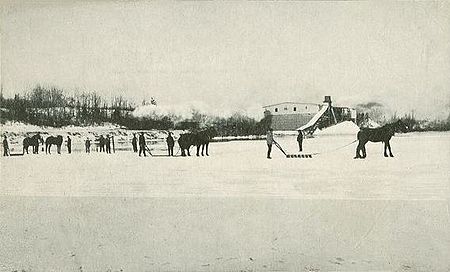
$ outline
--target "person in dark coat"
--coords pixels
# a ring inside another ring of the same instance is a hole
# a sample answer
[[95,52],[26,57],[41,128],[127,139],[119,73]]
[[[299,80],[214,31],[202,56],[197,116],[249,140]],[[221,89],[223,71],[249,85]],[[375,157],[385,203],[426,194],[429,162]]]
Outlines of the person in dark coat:
[[8,156],[10,155],[9,146],[6,134],[4,137],[3,143],[3,147],[4,153],[3,151],[3,156]]
[[298,134],[299,133],[297,137],[297,140],[299,148],[299,152],[302,152],[303,135],[303,134],[301,130],[298,130]]
[[111,138],[108,134],[105,139],[106,151],[106,153],[110,154],[111,152]]
[[268,148],[267,154],[267,158],[270,159],[271,159],[271,155],[272,147],[274,141],[273,136],[273,130],[274,129],[270,128],[269,129],[266,136],[266,140]]
[[99,139],[100,152],[105,152],[105,139],[102,134]]
[[137,139],[136,134],[133,134],[132,144],[133,150],[133,152],[137,153],[138,152],[137,143]]
[[67,137],[67,146],[68,154],[71,154],[71,139],[68,135]]
[[170,156],[174,156],[173,152],[174,144],[174,140],[172,136],[172,133],[170,132],[169,131],[168,136],[166,139],[167,144],[168,148],[168,155]]
[[115,153],[115,147],[114,136],[111,136],[111,142],[112,148],[112,152]]
[[146,146],[145,139],[143,131],[139,136],[139,155],[140,157],[143,152],[144,156],[148,156],[146,154]]
[[85,147],[86,153],[90,153],[90,150],[91,142],[89,138],[87,138],[85,142]]

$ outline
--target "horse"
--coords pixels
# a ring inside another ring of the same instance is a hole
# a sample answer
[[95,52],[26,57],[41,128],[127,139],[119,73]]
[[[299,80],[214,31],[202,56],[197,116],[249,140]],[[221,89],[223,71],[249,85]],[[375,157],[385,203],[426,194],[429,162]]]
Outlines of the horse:
[[204,155],[209,156],[209,144],[213,134],[213,129],[206,129],[197,132],[187,133],[181,135],[178,141],[181,151],[181,156],[186,156],[186,152],[189,157],[190,155],[189,148],[196,145],[197,149],[196,155],[200,157],[200,148],[201,150],[201,155],[204,156]]
[[60,154],[61,154],[61,146],[63,142],[63,137],[60,135],[56,136],[51,136],[47,137],[45,141],[46,149],[46,154],[51,154],[51,147],[52,145],[56,145],[57,147],[57,153]]
[[40,142],[42,145],[44,142],[42,136],[38,133],[30,137],[28,137],[24,138],[23,143],[23,153],[25,153],[29,154],[28,150],[31,145],[33,154],[38,154],[39,152],[39,146]]
[[211,140],[212,136],[214,132],[212,128],[204,130],[195,133],[194,142],[197,148],[197,152],[196,155],[199,156],[199,153],[201,147],[201,155],[204,156],[204,151],[207,157],[208,156],[209,156],[208,152],[209,144]]
[[181,134],[179,140],[178,138],[178,142],[181,152],[181,156],[185,157],[187,153],[188,156],[190,156],[190,152],[189,150],[192,145],[195,145],[193,144],[194,140],[194,135],[191,133],[183,133],[185,134]]
[[[383,126],[378,128],[361,128],[357,135],[357,140],[359,141],[358,145],[356,149],[356,156],[353,158],[356,159],[360,158],[363,159],[368,155],[366,153],[365,144],[370,141],[373,142],[384,142],[384,157],[389,157],[387,156],[394,157],[390,145],[390,140],[396,132],[402,132],[404,133],[408,131],[408,127],[400,120],[397,121]],[[387,151],[389,151],[389,156],[387,152]]]

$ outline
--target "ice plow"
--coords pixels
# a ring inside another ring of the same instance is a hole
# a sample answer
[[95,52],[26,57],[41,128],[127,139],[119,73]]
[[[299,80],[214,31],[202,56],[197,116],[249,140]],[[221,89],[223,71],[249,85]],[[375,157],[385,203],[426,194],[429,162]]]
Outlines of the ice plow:
[[312,158],[313,154],[305,154],[301,153],[299,154],[290,154],[286,153],[279,143],[274,140],[273,141],[274,145],[287,157],[285,158]]

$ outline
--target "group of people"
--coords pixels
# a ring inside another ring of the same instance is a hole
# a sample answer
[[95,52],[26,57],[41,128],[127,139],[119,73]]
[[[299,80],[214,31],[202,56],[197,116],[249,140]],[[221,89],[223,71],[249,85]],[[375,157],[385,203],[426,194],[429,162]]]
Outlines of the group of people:
[[[146,151],[150,151],[147,146],[146,143],[145,137],[143,132],[139,133],[139,138],[136,137],[136,134],[133,134],[132,143],[133,152],[137,153],[139,152],[139,156],[145,155],[143,156],[147,157]],[[174,156],[173,149],[174,149],[175,141],[173,137],[171,132],[168,132],[168,137],[167,135],[166,141],[168,149],[168,156]],[[138,149],[138,143],[139,145],[139,151]]]
[[132,142],[133,152],[137,153],[138,151],[138,142],[139,144],[139,156],[142,156],[142,153],[145,157],[147,156],[146,151],[147,148],[144,134],[142,131],[139,135],[139,139],[137,138],[135,132],[133,135]]
[[[273,129],[271,128],[269,128],[267,132],[266,139],[267,144],[268,148],[267,153],[267,159],[271,159],[271,156],[272,146],[275,142],[273,134]],[[303,132],[300,130],[298,130],[297,143],[298,143],[299,151],[300,152],[304,151],[303,150],[303,137],[304,139]]]
[[[108,135],[105,138],[102,134],[99,139],[99,144],[98,144],[100,153],[101,152],[105,152],[109,154],[113,151],[114,151],[114,142],[113,137]],[[4,138],[2,143],[3,145],[3,156],[11,156],[8,139],[6,135],[4,135]],[[67,150],[68,154],[72,154],[72,140],[69,135],[68,137],[67,135],[66,142]],[[90,153],[91,147],[91,141],[88,137],[85,141],[85,151],[86,153]],[[111,146],[112,144],[112,148],[111,150]]]
[[[139,157],[143,155],[145,158],[147,155],[146,151],[151,151],[147,148],[145,137],[143,132],[140,132],[138,139],[133,133],[132,144],[133,152],[139,153]],[[111,153],[111,144],[114,151],[114,140],[112,136],[108,135],[105,138],[102,134],[99,138],[99,152],[105,152],[109,154]],[[269,128],[267,132],[266,139],[267,144],[268,148],[267,153],[267,159],[271,159],[272,146],[275,142],[273,135],[273,129]],[[174,150],[175,141],[173,137],[171,132],[169,132],[166,141],[168,149],[168,156],[174,156],[173,148]],[[6,135],[4,135],[3,144],[3,156],[10,156],[10,151],[8,141]],[[303,132],[299,129],[297,139],[299,149],[299,153],[303,151]],[[66,144],[68,153],[70,154],[72,150],[72,142],[71,137],[67,136]],[[90,154],[91,141],[88,137],[85,141],[85,152]]]
[[[105,153],[109,154],[113,153],[110,151],[113,150],[114,153],[115,151],[114,140],[112,136],[108,135],[105,137],[102,135],[101,135],[98,140],[99,153],[100,152],[107,152]],[[86,153],[90,153],[90,144],[90,140],[89,143],[85,143],[85,146],[88,147],[89,145],[89,148],[86,148],[87,149]]]
[[[4,135],[4,138],[2,143],[3,145],[3,156],[9,156],[11,155],[9,145],[8,139],[6,135]],[[72,148],[72,141],[70,137],[68,136],[67,135],[66,144],[68,153],[71,154]],[[38,150],[38,146],[36,146],[36,149]]]

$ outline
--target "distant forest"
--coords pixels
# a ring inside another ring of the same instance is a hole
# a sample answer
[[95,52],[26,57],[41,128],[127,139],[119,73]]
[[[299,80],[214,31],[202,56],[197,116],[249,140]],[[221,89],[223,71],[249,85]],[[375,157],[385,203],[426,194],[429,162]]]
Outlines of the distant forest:
[[[181,129],[197,130],[207,127],[214,127],[218,136],[233,136],[264,135],[271,123],[269,115],[260,120],[239,114],[235,114],[227,118],[214,116],[210,116],[193,109],[191,118],[186,119],[176,115],[153,116],[136,117],[131,114],[137,106],[122,96],[116,96],[108,100],[93,92],[86,92],[69,95],[59,88],[53,87],[43,87],[38,85],[30,91],[23,95],[16,94],[13,98],[5,98],[0,93],[0,122],[11,121],[17,121],[40,126],[46,126],[59,127],[71,125],[76,125],[80,126],[101,124],[106,122],[116,124],[134,130],[143,130],[158,129],[162,130]],[[387,117],[382,105],[378,103],[357,104],[359,126],[364,126],[372,120],[382,125],[400,117]],[[405,122],[412,131],[450,131],[450,113],[446,120],[420,120],[409,114],[400,118]],[[141,104],[158,104],[152,97],[149,102],[143,100]]]
[[[187,119],[175,115],[165,116],[154,116],[136,117],[131,114],[137,106],[120,95],[108,100],[93,92],[85,92],[78,94],[68,95],[63,90],[53,87],[37,86],[30,91],[23,95],[16,94],[13,98],[4,98],[2,93],[0,97],[0,122],[17,121],[40,126],[46,126],[59,127],[71,125],[81,126],[102,124],[106,122],[115,124],[128,128],[126,129],[143,130],[158,129],[162,130],[181,129],[197,130],[206,127],[214,127],[218,136],[229,136],[260,135],[264,134],[270,125],[270,118],[266,117],[261,120],[257,120],[240,114],[235,114],[229,118],[209,116],[193,109],[191,118]],[[150,103],[156,105],[156,101],[152,97],[150,102],[142,101],[143,105]]]

